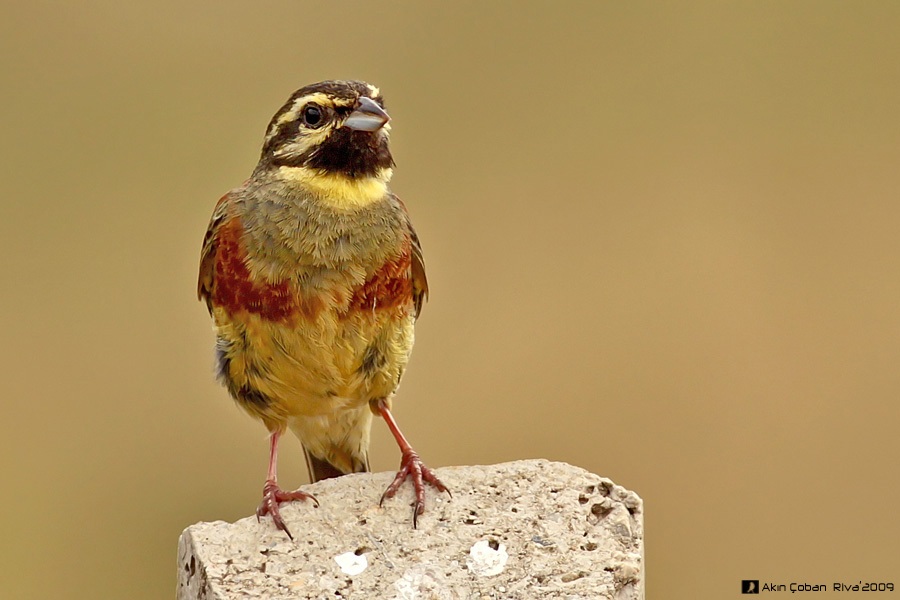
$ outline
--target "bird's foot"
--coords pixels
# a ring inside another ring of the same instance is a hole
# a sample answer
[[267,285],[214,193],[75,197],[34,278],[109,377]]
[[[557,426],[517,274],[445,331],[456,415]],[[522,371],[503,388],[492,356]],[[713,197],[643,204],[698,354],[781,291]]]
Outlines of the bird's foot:
[[317,508],[319,505],[317,499],[311,494],[299,490],[291,491],[285,491],[280,489],[275,481],[271,480],[267,480],[264,486],[263,493],[263,498],[256,512],[258,521],[267,514],[271,516],[277,528],[285,532],[292,541],[293,537],[285,524],[281,516],[278,503],[290,501],[311,499]]
[[383,504],[384,500],[393,497],[407,478],[411,478],[415,493],[415,499],[413,515],[413,527],[417,527],[417,518],[424,512],[425,502],[425,482],[429,483],[440,491],[452,495],[446,486],[441,481],[422,461],[415,451],[410,450],[402,454],[400,468],[393,481],[385,491],[379,504]]

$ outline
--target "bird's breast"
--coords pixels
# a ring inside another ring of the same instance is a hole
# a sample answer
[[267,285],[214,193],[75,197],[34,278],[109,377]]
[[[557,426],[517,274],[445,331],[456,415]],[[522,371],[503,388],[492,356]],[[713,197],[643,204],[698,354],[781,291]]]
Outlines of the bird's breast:
[[276,423],[292,415],[326,415],[338,405],[349,408],[363,405],[371,399],[389,396],[397,386],[412,350],[415,313],[412,278],[413,242],[407,225],[391,205],[372,207],[354,214],[321,211],[300,202],[284,206],[269,198],[240,205],[217,231],[215,262],[211,299],[219,340],[220,372],[233,394],[249,412]]
[[299,319],[316,319],[326,311],[338,317],[347,317],[358,311],[405,311],[412,304],[411,259],[411,241],[409,236],[401,237],[387,247],[368,247],[364,244],[333,237],[314,245],[321,252],[330,245],[335,248],[328,253],[335,258],[315,260],[309,252],[299,252],[290,244],[274,245],[269,242],[263,250],[256,244],[239,218],[235,217],[223,225],[219,232],[215,268],[215,284],[212,295],[213,303],[231,314],[246,312],[276,322],[286,323]]

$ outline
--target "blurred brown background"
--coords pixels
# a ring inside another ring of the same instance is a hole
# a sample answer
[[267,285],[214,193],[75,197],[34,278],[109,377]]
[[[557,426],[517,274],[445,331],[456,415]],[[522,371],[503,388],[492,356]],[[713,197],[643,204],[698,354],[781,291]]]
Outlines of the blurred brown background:
[[[4,598],[165,598],[174,595],[176,536],[193,521],[247,517],[259,499],[266,463],[266,431],[238,410],[212,378],[212,335],[206,310],[194,297],[199,246],[214,202],[253,169],[268,118],[296,87],[325,78],[363,78],[381,86],[394,120],[395,190],[407,201],[425,248],[433,294],[420,322],[416,352],[396,404],[401,426],[433,467],[543,457],[576,463],[639,492],[646,502],[648,596],[677,599],[736,597],[742,577],[781,582],[900,581],[900,488],[897,479],[900,378],[900,71],[900,5],[894,2],[721,2],[665,7],[658,3],[560,3],[348,4],[275,1],[129,2],[111,1],[6,3],[0,24],[2,216],[0,223],[3,406],[0,433],[3,525],[0,586]],[[379,421],[372,456],[376,470],[395,469],[399,453]],[[282,480],[288,486],[306,481],[298,444],[291,439],[283,451]]]

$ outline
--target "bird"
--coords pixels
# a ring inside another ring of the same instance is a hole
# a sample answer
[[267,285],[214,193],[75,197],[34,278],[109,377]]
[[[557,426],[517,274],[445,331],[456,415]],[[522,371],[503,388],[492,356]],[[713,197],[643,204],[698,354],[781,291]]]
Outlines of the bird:
[[392,402],[411,355],[416,321],[429,294],[422,248],[405,204],[388,187],[395,164],[389,147],[390,121],[380,89],[364,81],[328,80],[301,87],[273,116],[266,130],[260,158],[248,180],[225,194],[216,204],[202,244],[197,293],[210,312],[216,336],[215,350],[217,375],[237,404],[266,427],[269,434],[268,469],[257,519],[270,515],[276,527],[293,539],[278,506],[283,502],[318,499],[303,490],[283,491],[277,481],[278,445],[289,429],[301,442],[312,482],[369,470],[368,453],[373,416],[384,419],[401,451],[400,469],[380,499],[382,504],[409,479],[414,489],[413,528],[424,511],[427,485],[449,494],[447,486],[427,467],[402,433],[392,413]]

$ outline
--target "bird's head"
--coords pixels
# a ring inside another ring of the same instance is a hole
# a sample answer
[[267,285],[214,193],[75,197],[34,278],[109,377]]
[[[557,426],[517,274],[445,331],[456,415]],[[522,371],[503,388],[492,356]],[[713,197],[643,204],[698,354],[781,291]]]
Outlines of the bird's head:
[[324,81],[304,87],[295,92],[273,117],[268,127],[258,168],[271,173],[283,180],[296,183],[337,204],[363,204],[383,196],[394,165],[389,146],[390,117],[385,111],[381,94],[375,86],[359,81]]

